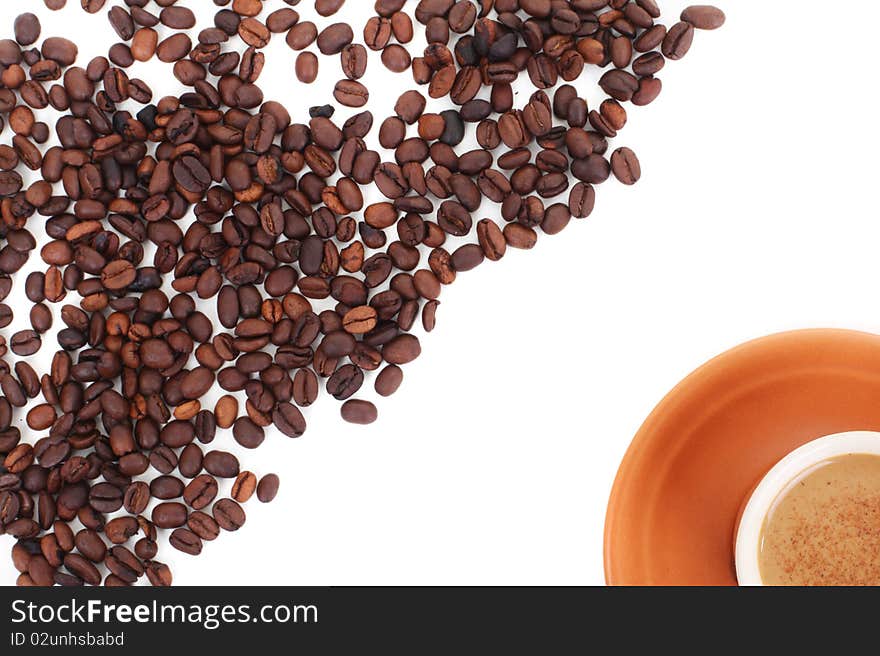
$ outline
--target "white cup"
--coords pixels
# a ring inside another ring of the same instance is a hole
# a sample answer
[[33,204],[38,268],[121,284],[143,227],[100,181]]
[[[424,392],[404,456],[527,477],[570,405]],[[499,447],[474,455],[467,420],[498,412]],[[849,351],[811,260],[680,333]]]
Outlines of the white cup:
[[759,586],[764,585],[760,575],[759,558],[761,535],[765,518],[777,498],[786,491],[790,483],[809,470],[831,458],[853,454],[863,454],[880,455],[880,432],[864,431],[853,431],[824,436],[801,446],[782,458],[763,478],[752,493],[741,515],[735,543],[735,564],[738,582],[742,586]]

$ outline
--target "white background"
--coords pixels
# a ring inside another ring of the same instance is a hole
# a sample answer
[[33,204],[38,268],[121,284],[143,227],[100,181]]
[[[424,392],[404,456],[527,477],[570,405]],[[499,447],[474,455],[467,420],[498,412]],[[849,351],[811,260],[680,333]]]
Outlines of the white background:
[[[158,557],[172,565],[179,584],[601,584],[603,515],[615,471],[633,434],[649,411],[679,379],[710,357],[747,339],[786,329],[831,326],[870,330],[880,326],[877,298],[879,222],[875,208],[877,135],[872,42],[829,21],[826,2],[723,2],[729,20],[721,31],[698,32],[690,55],[661,72],[665,90],[653,106],[630,109],[630,123],[614,145],[631,145],[641,158],[644,179],[631,189],[610,181],[599,189],[596,213],[554,237],[541,236],[533,252],[511,252],[499,263],[486,263],[444,290],[436,331],[422,339],[423,357],[406,368],[404,385],[395,396],[380,403],[380,420],[370,427],[347,426],[338,416],[338,403],[327,395],[308,411],[309,431],[296,442],[272,433],[259,450],[242,456],[245,468],[282,475],[281,493],[272,505],[249,502],[246,528],[208,544],[198,560],[165,547]],[[340,73],[337,57],[320,59],[325,83],[304,87],[293,78],[293,54],[275,34],[260,83],[268,97],[285,102],[296,120],[307,121],[307,106],[330,101],[329,91]],[[65,11],[49,15],[38,0],[4,0],[0,17],[10,36],[13,16],[29,8],[44,18],[44,35],[72,33],[81,44],[80,65],[115,42],[104,15],[88,16],[71,0]],[[372,52],[368,77],[376,128],[410,78],[389,74]],[[160,95],[179,90],[164,64],[137,65],[131,75],[143,77]],[[356,39],[373,2],[349,0],[342,16],[354,24]],[[880,20],[879,4],[859,1],[852,19],[869,26]],[[663,21],[670,26],[687,2],[665,0]],[[601,100],[590,75],[579,84],[593,107]],[[184,2],[210,21],[212,2]],[[20,302],[15,324],[4,331],[7,336],[28,323]],[[49,337],[35,363],[47,363],[55,344]],[[231,434],[223,432],[213,446],[233,449]],[[0,583],[14,583],[14,571],[0,566]],[[297,7],[304,18],[313,16],[308,0]],[[40,261],[36,253],[18,281]]]

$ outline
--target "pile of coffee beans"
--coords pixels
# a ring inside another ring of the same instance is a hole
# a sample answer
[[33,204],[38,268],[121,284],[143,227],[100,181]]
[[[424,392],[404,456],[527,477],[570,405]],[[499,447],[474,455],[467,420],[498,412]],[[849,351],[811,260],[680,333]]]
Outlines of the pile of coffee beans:
[[[42,38],[39,17],[27,13],[15,19],[13,39],[0,40],[0,123],[15,134],[0,152],[0,328],[10,325],[14,310],[3,302],[14,284],[24,284],[32,327],[0,339],[0,532],[17,538],[12,555],[22,585],[131,585],[145,576],[154,586],[171,584],[171,570],[158,559],[159,531],[167,528],[171,547],[188,554],[246,522],[242,504],[254,496],[267,503],[278,493],[279,478],[243,470],[235,454],[211,447],[220,429],[247,450],[261,446],[269,426],[294,439],[307,429],[301,409],[314,403],[321,387],[338,400],[344,420],[365,425],[377,419],[376,405],[357,396],[370,375],[377,395],[390,397],[402,383],[402,367],[422,352],[414,324],[433,330],[442,288],[487,260],[499,261],[509,249],[533,249],[541,233],[552,235],[593,211],[596,186],[612,176],[628,186],[641,178],[639,161],[632,149],[608,147],[628,121],[624,104],[647,105],[661,92],[660,70],[689,51],[696,29],[715,29],[725,21],[720,9],[691,6],[667,29],[653,0],[377,0],[361,26],[300,20],[295,0],[268,12],[262,0],[219,0],[213,25],[198,25],[194,12],[172,0],[125,0],[105,12],[120,41],[104,56],[77,67],[78,45],[64,37]],[[311,108],[309,124],[295,123],[284,106],[266,98],[258,85],[269,41],[282,36],[294,52],[290,66],[301,84],[317,80],[321,59],[338,58],[343,74],[325,104]],[[405,82],[392,116],[379,117],[378,141],[386,156],[365,142],[375,122],[364,77],[372,52]],[[128,75],[127,68],[156,57],[189,90],[176,97],[154,98],[149,82]],[[39,350],[56,317],[63,323],[49,372],[36,372],[26,358]],[[576,86],[586,67],[605,69],[598,85],[608,98],[592,109]],[[15,278],[36,248],[39,224],[41,265],[21,282]],[[331,20],[344,0],[314,0],[316,13]],[[410,54],[416,24],[423,26],[428,47]],[[362,109],[339,125],[332,120],[337,105]],[[513,85],[528,80],[535,91],[518,105]],[[211,407],[203,406],[204,396],[217,385],[226,393]],[[105,0],[80,0],[90,14],[104,11]],[[27,440],[13,421],[26,405]],[[55,110],[54,124],[37,121],[34,111]],[[429,99],[445,101],[445,110],[427,112]],[[216,309],[216,321],[198,305],[206,302]],[[65,0],[44,0],[49,9],[60,9]],[[460,148],[469,134],[480,147]],[[38,178],[25,188],[23,170]],[[60,145],[44,147],[54,130]]]

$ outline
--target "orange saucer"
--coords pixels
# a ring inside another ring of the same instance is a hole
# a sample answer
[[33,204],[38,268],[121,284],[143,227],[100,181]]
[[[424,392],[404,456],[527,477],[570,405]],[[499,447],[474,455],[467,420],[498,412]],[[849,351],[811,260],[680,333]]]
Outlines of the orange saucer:
[[820,436],[852,430],[880,430],[880,336],[844,330],[803,330],[765,337],[734,348],[697,369],[669,393],[646,420],[627,451],[616,477],[606,516],[604,557],[606,582],[613,585],[736,585],[732,546],[738,515],[748,494],[768,470],[789,451]]

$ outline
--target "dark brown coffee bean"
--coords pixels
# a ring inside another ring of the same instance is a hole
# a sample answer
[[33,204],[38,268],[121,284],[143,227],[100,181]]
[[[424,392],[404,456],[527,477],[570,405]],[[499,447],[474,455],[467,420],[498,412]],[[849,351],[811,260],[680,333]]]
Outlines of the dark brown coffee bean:
[[122,504],[128,513],[135,515],[141,514],[146,510],[151,496],[148,483],[136,481],[130,484],[126,489]]
[[163,500],[169,500],[182,496],[184,489],[184,485],[181,480],[171,476],[159,476],[152,480],[149,485],[149,490],[152,497]]
[[197,536],[203,540],[211,541],[217,538],[220,533],[220,527],[214,518],[202,511],[195,511],[189,515],[187,522],[188,528]]
[[[300,436],[306,431],[306,421],[297,407],[289,403],[279,403],[273,411],[272,419],[277,429],[288,437],[295,438]],[[312,390],[301,388],[299,394],[308,395],[313,393]],[[310,380],[301,384],[303,384],[309,387],[313,384],[317,388],[317,380],[312,381]],[[295,376],[294,383],[294,399],[296,399],[297,393],[297,381]],[[316,388],[313,392],[316,397]]]
[[295,50],[303,50],[314,42],[318,34],[317,28],[314,23],[308,21],[304,21],[296,24],[290,29],[286,37],[286,41],[289,47]]
[[39,39],[41,28],[39,19],[32,13],[25,13],[16,17],[14,24],[15,39],[20,45],[25,46],[33,44]]
[[717,29],[723,25],[725,21],[725,14],[719,8],[709,5],[693,5],[684,9],[681,14],[681,20],[685,22],[689,23],[698,29],[711,30]]
[[233,478],[239,474],[239,464],[238,460],[233,454],[222,451],[210,451],[205,455],[203,465],[207,472],[219,478]]
[[306,407],[312,404],[317,397],[318,391],[318,383],[317,378],[311,370],[305,369],[301,369],[294,375],[293,382],[293,399],[299,406]]
[[72,65],[76,59],[78,52],[78,48],[73,42],[61,37],[51,37],[44,40],[41,48],[41,52],[44,58],[55,61],[59,65],[64,67]]
[[345,23],[335,23],[325,28],[317,37],[317,45],[322,54],[331,55],[340,53],[344,47],[351,43],[353,39],[353,33],[351,27]]
[[173,530],[169,537],[169,542],[171,546],[186,554],[193,555],[197,555],[201,553],[202,549],[202,542],[201,538],[188,528],[180,528]]
[[27,356],[32,355],[40,349],[41,345],[41,339],[39,334],[33,330],[23,330],[13,334],[10,339],[9,346],[13,353],[20,356]]
[[337,101],[344,105],[351,107],[361,107],[365,105],[369,98],[369,92],[365,86],[356,80],[345,79],[336,83],[333,94]]
[[508,245],[513,248],[529,250],[535,246],[537,239],[537,235],[533,229],[518,223],[509,223],[503,228],[503,233]]
[[619,70],[613,70],[604,74],[600,79],[599,84],[603,91],[613,98],[619,101],[629,101],[638,88],[638,80],[631,74],[625,71]]
[[166,502],[156,505],[152,512],[152,520],[155,525],[160,528],[176,528],[182,526],[186,523],[187,513],[187,509],[183,504],[176,502]]
[[281,8],[270,13],[266,18],[266,24],[270,31],[274,33],[286,32],[299,21],[299,14],[294,10],[290,8]]
[[146,574],[151,584],[157,587],[166,587],[171,585],[172,581],[172,575],[170,570],[167,565],[154,560],[146,564]]
[[661,49],[662,53],[667,59],[674,60],[678,60],[684,57],[691,47],[694,35],[694,25],[684,22],[679,22],[671,27],[663,41]]
[[265,503],[271,502],[276,496],[278,492],[280,482],[278,476],[274,474],[268,474],[262,477],[257,486],[257,496],[260,502]]
[[580,218],[586,218],[591,214],[595,203],[595,192],[592,186],[583,182],[579,182],[573,186],[570,192],[568,206],[573,217]]
[[624,184],[629,185],[633,185],[640,179],[641,175],[640,163],[634,152],[630,149],[625,147],[621,147],[612,154],[611,161],[611,169],[617,179]]
[[375,391],[382,396],[387,397],[395,393],[401,384],[403,379],[403,370],[398,366],[393,364],[389,364],[377,375],[375,382]]
[[358,80],[365,74],[367,66],[367,52],[363,45],[357,44],[350,44],[343,49],[340,54],[342,69],[345,76],[352,80]]
[[[238,443],[246,448],[256,448],[262,443],[265,438],[264,432],[262,428],[254,423],[249,417],[240,417],[233,423],[233,436]],[[221,475],[209,469],[206,463],[206,469],[217,475]]]
[[218,485],[216,479],[209,475],[205,474],[201,474],[193,479],[184,489],[183,497],[187,504],[196,510],[200,510],[210,504],[216,496],[218,491]]
[[375,405],[368,401],[353,399],[345,401],[341,408],[341,414],[344,420],[350,423],[367,425],[374,422],[377,418],[377,411]]
[[392,25],[389,19],[383,16],[374,16],[367,20],[363,30],[364,44],[373,51],[382,50],[389,42],[392,35]]
[[192,49],[192,43],[189,37],[183,33],[178,33],[168,37],[157,44],[155,52],[158,59],[163,62],[170,63],[183,59]]
[[658,78],[650,77],[644,77],[639,80],[639,85],[638,89],[632,98],[633,105],[642,106],[652,103],[658,97],[662,89],[662,83]]
[[649,52],[635,59],[632,65],[632,69],[635,74],[639,76],[649,76],[654,75],[664,68],[665,62],[664,56],[658,52]]
[[89,13],[96,13],[102,9],[104,5],[106,0],[80,0],[82,8]]
[[222,499],[214,505],[212,515],[223,530],[230,531],[236,531],[244,525],[246,519],[246,515],[238,503],[231,499]]

